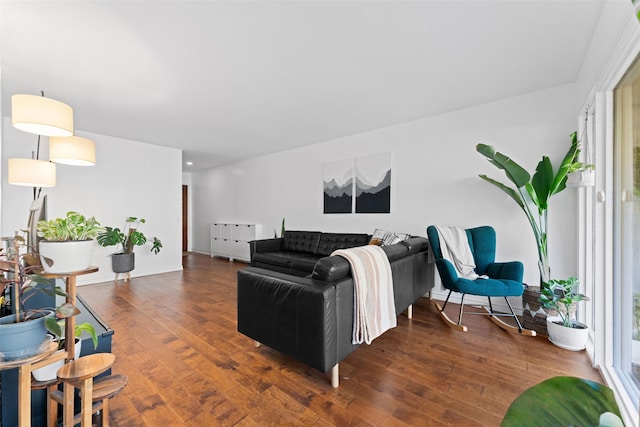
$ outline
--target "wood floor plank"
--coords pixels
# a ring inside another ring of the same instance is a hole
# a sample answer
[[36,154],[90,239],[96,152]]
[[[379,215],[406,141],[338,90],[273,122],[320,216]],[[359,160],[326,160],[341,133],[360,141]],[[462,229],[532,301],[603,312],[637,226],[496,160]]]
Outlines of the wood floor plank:
[[[267,425],[342,426],[440,426],[498,426],[511,401],[529,387],[555,375],[574,375],[603,382],[601,376],[592,368],[586,352],[571,352],[554,347],[544,336],[527,337],[506,333],[485,317],[468,315],[464,320],[470,331],[464,333],[454,331],[443,322],[430,301],[423,299],[414,305],[414,319],[399,316],[397,326],[369,345],[362,345],[340,363],[340,388],[331,388],[328,376],[265,346],[254,348],[252,340],[237,332],[236,272],[247,265],[197,254],[184,256],[184,271],[136,278],[128,282],[110,282],[80,287],[79,294],[115,330],[111,349],[116,356],[113,372],[127,375],[129,382],[124,391],[110,401],[112,426],[263,426]],[[451,315],[457,315],[457,305],[450,304]]]

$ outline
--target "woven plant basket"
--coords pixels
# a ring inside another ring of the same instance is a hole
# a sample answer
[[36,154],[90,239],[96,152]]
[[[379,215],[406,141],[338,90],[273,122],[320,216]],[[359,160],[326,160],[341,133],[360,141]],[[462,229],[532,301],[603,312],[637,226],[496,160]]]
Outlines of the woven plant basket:
[[524,328],[534,330],[537,334],[548,335],[546,320],[547,314],[552,315],[557,315],[556,310],[545,310],[541,305],[539,301],[540,293],[540,286],[530,286],[526,285],[522,298],[523,300],[523,324]]
[[[523,328],[535,330],[537,334],[548,335],[546,320],[547,316],[557,316],[558,314],[557,310],[546,309],[542,307],[539,301],[540,293],[540,287],[525,285],[525,289],[522,296],[523,302]],[[575,316],[576,306],[575,303],[570,312],[572,317]]]

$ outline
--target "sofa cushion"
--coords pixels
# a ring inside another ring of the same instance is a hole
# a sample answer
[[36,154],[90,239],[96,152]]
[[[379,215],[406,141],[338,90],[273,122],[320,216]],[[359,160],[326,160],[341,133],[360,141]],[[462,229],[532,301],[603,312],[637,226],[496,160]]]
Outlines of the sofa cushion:
[[291,260],[294,253],[290,252],[277,252],[255,253],[253,256],[253,262],[257,263],[261,263],[275,265],[283,267],[291,268]]
[[408,239],[411,235],[404,233],[392,232],[380,229],[375,229],[370,241],[369,244],[384,246],[392,245]]
[[316,263],[320,258],[320,256],[314,254],[304,253],[291,253],[291,267],[293,269],[310,273],[312,272]]
[[315,253],[317,249],[320,238],[321,232],[305,231],[291,231],[287,230],[284,235],[283,248],[286,251],[304,252],[311,253]]
[[322,233],[320,239],[318,247],[316,252],[318,255],[325,256],[331,255],[332,252],[338,249],[343,249],[366,245],[370,241],[370,236],[367,234],[345,233]]

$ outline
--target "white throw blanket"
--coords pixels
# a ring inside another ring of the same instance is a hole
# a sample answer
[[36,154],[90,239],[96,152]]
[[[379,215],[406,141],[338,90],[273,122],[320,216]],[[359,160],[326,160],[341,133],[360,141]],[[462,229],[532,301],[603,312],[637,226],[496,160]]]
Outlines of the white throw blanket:
[[387,330],[397,326],[393,290],[393,282],[390,264],[385,252],[380,247],[372,245],[353,248],[336,250],[331,254],[341,256],[347,259],[351,266],[352,275],[354,282],[354,320],[352,342],[357,345],[363,342],[368,344]]
[[480,278],[488,278],[488,276],[480,276],[475,271],[475,262],[470,248],[465,230],[463,228],[455,227],[439,226],[435,226],[439,236],[441,254],[443,258],[450,261],[454,267],[459,277],[474,280]]

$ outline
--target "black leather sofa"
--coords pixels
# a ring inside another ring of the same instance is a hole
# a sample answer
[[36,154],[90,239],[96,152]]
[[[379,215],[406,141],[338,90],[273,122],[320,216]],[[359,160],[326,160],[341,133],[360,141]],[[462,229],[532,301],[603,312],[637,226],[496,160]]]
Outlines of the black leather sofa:
[[291,231],[287,230],[282,238],[258,240],[250,242],[250,248],[251,266],[253,266],[300,276],[306,276],[311,274],[316,263],[323,257],[328,256],[335,250],[367,245],[370,239],[369,234],[337,233],[326,233],[315,231]]
[[[270,347],[323,372],[331,371],[331,382],[334,387],[338,387],[338,363],[358,346],[352,343],[354,287],[349,263],[341,256],[326,256],[317,260],[310,275],[306,277],[252,266],[238,271],[238,331],[260,343]],[[428,263],[428,239],[420,237],[413,237],[405,241],[382,248],[389,258],[392,272],[396,313],[402,313],[433,287],[433,264]],[[251,264],[260,266],[271,265],[253,258]],[[273,243],[254,242],[254,248]],[[293,268],[289,265],[275,265],[278,269]]]

